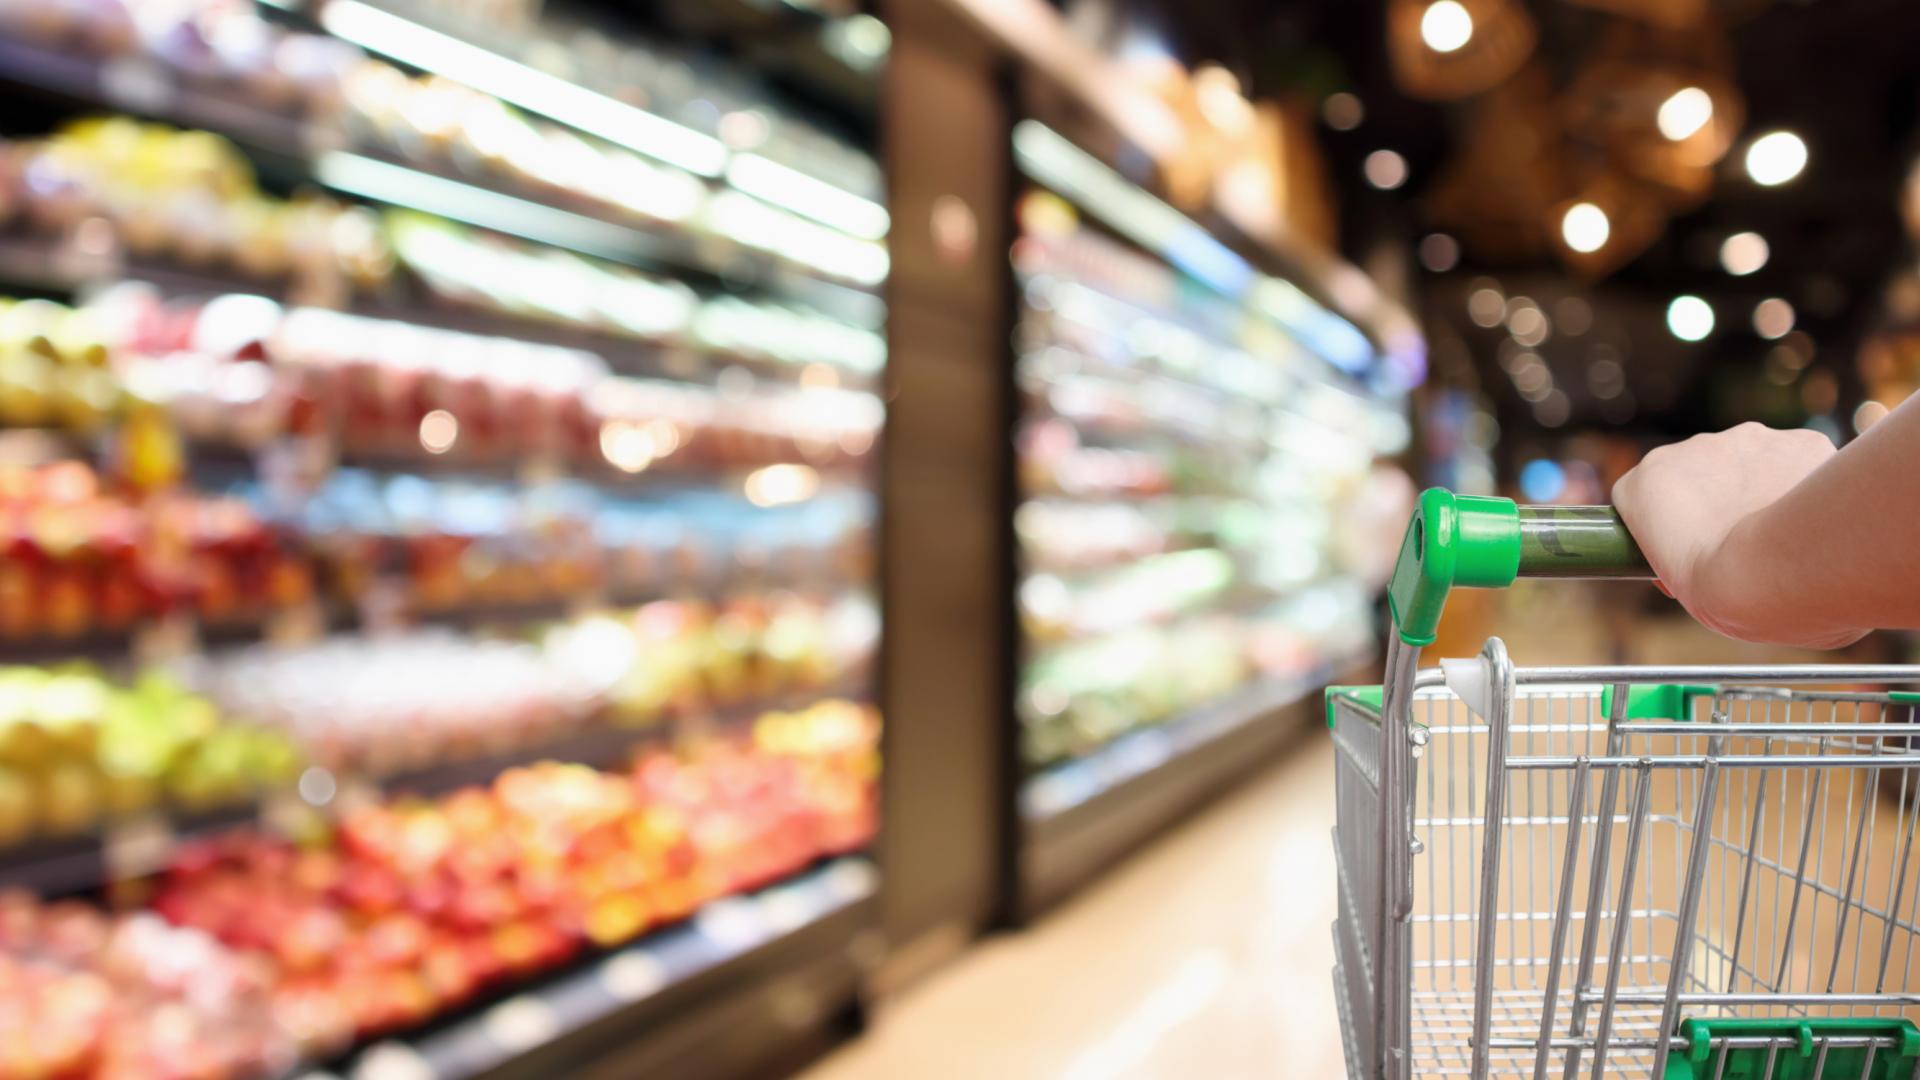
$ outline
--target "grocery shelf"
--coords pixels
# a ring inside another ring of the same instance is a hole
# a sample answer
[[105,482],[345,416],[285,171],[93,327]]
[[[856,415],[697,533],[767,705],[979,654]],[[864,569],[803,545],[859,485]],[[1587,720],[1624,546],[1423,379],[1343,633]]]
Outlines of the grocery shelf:
[[823,688],[788,692],[768,698],[692,711],[680,717],[659,719],[639,726],[607,721],[594,722],[579,730],[521,748],[398,772],[375,780],[381,790],[429,796],[487,782],[505,770],[550,760],[609,769],[621,766],[642,745],[670,741],[689,731],[731,731],[743,728],[767,712],[795,710],[827,699],[868,699],[864,683],[851,678]]
[[685,923],[658,931],[625,948],[600,955],[534,987],[474,1008],[404,1038],[382,1040],[320,1070],[297,1073],[294,1080],[498,1080],[569,1075],[672,1076],[679,1080],[759,1074],[811,1034],[817,1042],[837,1026],[856,1022],[864,960],[876,952],[877,870],[863,858],[846,855],[753,893],[710,902]]
[[24,889],[45,897],[67,896],[96,889],[113,880],[148,875],[161,869],[180,841],[221,832],[257,820],[258,807],[247,804],[214,810],[175,814],[148,813],[110,822],[95,831],[72,835],[40,838],[0,850],[0,890]]
[[1128,734],[1088,755],[1027,777],[1018,790],[1019,825],[1016,830],[1015,873],[1007,903],[1009,916],[1018,922],[1035,918],[1101,870],[1265,762],[1301,730],[1311,709],[1311,696],[1329,680],[1333,666],[1293,678],[1263,681],[1175,720]]
[[[523,342],[583,350],[600,355],[616,373],[708,384],[723,370],[734,366],[779,383],[789,382],[798,369],[786,362],[687,344],[670,344],[534,317],[525,317],[429,296],[409,297],[391,296],[354,296],[343,308],[352,314]],[[69,294],[122,281],[149,283],[168,297],[207,297],[235,293],[265,296],[284,302],[294,302],[288,283],[105,253],[83,253],[44,237],[0,233],[0,282],[37,291]],[[838,375],[845,389],[869,389],[877,380],[844,369]]]
[[[169,811],[164,808],[106,821],[88,832],[35,839],[0,849],[0,889],[23,888],[44,896],[59,896],[91,891],[117,881],[162,870],[181,842],[247,825],[269,823],[292,793],[273,793],[254,801],[207,811]],[[824,687],[700,710],[645,725],[624,726],[604,721],[507,751],[430,763],[378,776],[344,778],[347,784],[363,784],[379,790],[427,797],[486,783],[505,770],[550,760],[606,768],[619,767],[642,746],[668,741],[690,731],[730,731],[742,729],[767,712],[795,710],[820,701],[841,698],[868,700],[865,681],[851,677]]]
[[201,91],[180,81],[159,63],[135,56],[102,63],[0,37],[0,80],[83,104],[225,135],[272,163],[336,191],[378,203],[426,211],[478,227],[642,269],[680,273],[691,271],[730,289],[756,288],[831,309],[845,305],[852,294],[871,296],[876,289],[815,275],[773,254],[753,250],[721,237],[672,227],[642,228],[580,200],[551,201],[511,184],[408,163],[382,152],[353,146],[342,131],[298,117],[257,108],[238,99]]

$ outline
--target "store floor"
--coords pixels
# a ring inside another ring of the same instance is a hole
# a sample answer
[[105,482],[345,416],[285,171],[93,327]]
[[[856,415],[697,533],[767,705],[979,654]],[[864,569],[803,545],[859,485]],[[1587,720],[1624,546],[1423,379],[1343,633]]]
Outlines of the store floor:
[[1331,985],[1333,754],[1323,730],[1307,729],[1288,756],[1265,774],[1128,861],[1030,930],[988,940],[881,1011],[868,1033],[805,1074],[809,1080],[978,1080],[1111,1080],[1166,1077],[1338,1076],[1344,1073]]

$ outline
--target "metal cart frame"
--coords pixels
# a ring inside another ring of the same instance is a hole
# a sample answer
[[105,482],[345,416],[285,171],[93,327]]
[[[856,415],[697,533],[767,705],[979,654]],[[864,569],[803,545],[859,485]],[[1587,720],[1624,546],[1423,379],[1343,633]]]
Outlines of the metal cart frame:
[[1890,687],[1920,683],[1920,666],[1515,667],[1497,637],[1475,659],[1417,668],[1451,586],[1504,586],[1518,576],[1649,576],[1619,521],[1607,508],[1516,509],[1512,503],[1427,492],[1409,530],[1390,594],[1394,625],[1382,688],[1334,688],[1327,709],[1336,749],[1338,908],[1334,978],[1351,1078],[1621,1076],[1730,1080],[1920,1079],[1920,972],[1920,886],[1913,854],[1920,823],[1920,695]]

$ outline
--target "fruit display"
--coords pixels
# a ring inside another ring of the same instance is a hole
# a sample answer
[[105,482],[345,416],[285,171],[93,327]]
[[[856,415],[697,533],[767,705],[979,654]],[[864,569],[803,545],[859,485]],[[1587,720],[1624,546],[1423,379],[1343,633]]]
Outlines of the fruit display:
[[530,644],[467,637],[432,629],[372,637],[340,636],[302,647],[255,646],[210,657],[194,681],[227,714],[245,716],[282,733],[304,749],[310,761],[336,772],[376,778],[405,769],[531,746],[589,722],[611,679],[562,662]]
[[345,1041],[411,1026],[466,1002],[489,988],[561,965],[591,948],[619,945],[658,925],[682,919],[707,901],[754,887],[866,842],[874,830],[877,719],[870,709],[844,702],[824,702],[803,712],[762,717],[748,737],[721,737],[677,751],[649,751],[623,774],[550,763],[504,772],[489,785],[430,800],[404,799],[348,811],[331,834],[302,842],[242,831],[184,849],[160,884],[151,906],[175,925],[203,930],[270,972],[275,1015],[298,1021],[293,1034],[309,1055],[337,1050]]
[[1285,686],[1370,647],[1370,587],[1349,576],[1337,552],[1336,509],[1366,490],[1376,454],[1396,452],[1407,431],[1403,418],[1316,343],[1314,323],[1264,294],[1232,299],[1172,265],[1089,224],[1062,198],[1035,189],[1017,205],[1021,231],[1010,254],[1023,302],[1015,338],[1022,419],[1015,435],[1021,500],[1014,517],[1022,573],[1015,600],[1025,646],[1018,704],[1026,762],[1037,771],[1085,757],[1132,731],[1185,718],[1264,684]]
[[86,313],[46,300],[14,300],[0,297],[0,423],[10,427],[57,426],[84,432],[98,431],[121,414],[124,387],[109,365],[110,354],[102,329]]
[[371,211],[312,194],[284,201],[262,193],[247,158],[222,136],[115,117],[74,120],[46,139],[26,141],[1,148],[18,180],[20,212],[30,226],[43,233],[62,238],[90,219],[105,221],[119,243],[134,255],[226,270],[265,280],[346,282],[358,287],[374,287],[390,276],[392,260],[378,220]]
[[167,614],[188,614],[208,623],[256,623],[270,613],[300,605],[313,598],[316,586],[311,568],[289,538],[274,530],[242,500],[177,491],[143,493],[107,486],[93,469],[79,462],[63,461],[44,466],[0,468],[0,523],[8,540],[0,556],[0,637],[72,638],[92,631],[120,631]]
[[20,891],[0,891],[0,1075],[8,1077],[189,1077],[223,1080],[279,1075],[299,1061],[338,1052],[352,1040],[412,1026],[490,990],[684,918],[708,901],[745,891],[866,843],[875,831],[878,717],[866,706],[830,700],[798,712],[764,714],[748,731],[642,755],[624,772],[548,763],[505,772],[490,784],[431,799],[404,799],[355,807],[331,825],[298,841],[244,829],[179,848],[146,908],[111,915],[79,899],[49,903]]
[[150,910],[113,915],[78,901],[44,902],[22,891],[0,891],[0,1076],[22,1080],[75,1077],[123,1080],[146,1077],[193,1077],[199,1080],[243,1080],[280,1074],[296,1061],[296,1044],[268,1004],[271,968],[263,960],[229,949],[201,930],[172,926]]
[[[670,923],[657,946],[737,947],[703,907],[788,879],[849,904],[845,882],[814,864],[860,851],[878,830],[879,714],[855,700],[878,666],[874,461],[884,425],[886,209],[876,160],[718,63],[562,26],[526,0],[259,5],[250,0],[0,0],[0,49],[16,123],[0,134],[0,244],[23,300],[0,300],[0,643],[38,664],[0,667],[0,880],[39,892],[0,891],[0,1080],[256,1080],[347,1067],[372,1041],[526,995]],[[780,932],[840,950],[845,925],[811,917]],[[793,920],[785,891],[714,910],[750,907]],[[675,161],[673,128],[705,157]]]
[[851,594],[829,603],[790,592],[740,599],[717,604],[701,601],[657,601],[617,615],[594,615],[553,629],[544,638],[548,653],[571,670],[583,672],[578,681],[604,687],[612,713],[619,722],[646,725],[669,715],[699,715],[713,709],[844,684],[867,670],[877,646],[878,617],[869,598]]
[[196,811],[243,803],[265,790],[288,786],[302,766],[302,753],[288,737],[260,726],[239,722],[161,671],[149,670],[130,683],[115,683],[83,663],[52,668],[0,667],[0,819],[0,848],[35,837],[72,835],[96,828],[102,821],[160,808]]
[[660,601],[627,611],[584,616],[549,627],[534,642],[471,637],[440,629],[374,636],[337,636],[303,647],[260,645],[216,654],[196,666],[191,682],[223,711],[281,732],[313,762],[337,773],[376,778],[415,768],[541,746],[575,731],[609,723],[643,727],[673,716],[704,717],[716,709],[844,686],[870,663],[878,624],[869,601],[852,595],[831,603],[785,593],[726,602]]

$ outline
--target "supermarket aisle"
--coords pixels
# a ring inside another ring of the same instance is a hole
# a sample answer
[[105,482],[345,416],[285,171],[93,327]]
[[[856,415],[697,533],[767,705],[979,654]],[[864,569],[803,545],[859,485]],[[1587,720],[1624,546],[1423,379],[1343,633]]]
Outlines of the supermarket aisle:
[[1341,1054],[1330,984],[1334,898],[1330,831],[1333,813],[1332,752],[1323,732],[1309,728],[1288,758],[1264,776],[1122,866],[1032,930],[987,942],[883,1012],[870,1032],[808,1073],[808,1080],[937,1080],[989,1076],[1011,1080],[1091,1080],[1183,1076],[1244,1077],[1274,1075],[1280,1062],[1289,1076],[1340,1076]]

